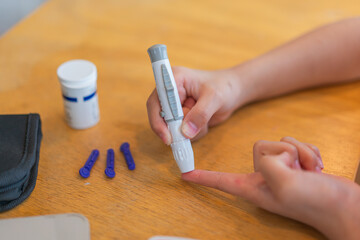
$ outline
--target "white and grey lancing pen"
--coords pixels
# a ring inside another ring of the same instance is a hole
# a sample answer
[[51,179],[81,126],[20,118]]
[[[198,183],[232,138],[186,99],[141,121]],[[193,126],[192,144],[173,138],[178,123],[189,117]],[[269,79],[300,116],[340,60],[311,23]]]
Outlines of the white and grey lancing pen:
[[172,141],[171,146],[174,157],[181,172],[184,173],[194,170],[194,156],[190,140],[183,136],[181,132],[181,128],[183,117],[184,117],[178,92],[167,54],[167,49],[165,45],[157,44],[149,48],[148,51],[150,58],[156,83],[156,87],[162,111],[160,114],[166,122],[172,137]]

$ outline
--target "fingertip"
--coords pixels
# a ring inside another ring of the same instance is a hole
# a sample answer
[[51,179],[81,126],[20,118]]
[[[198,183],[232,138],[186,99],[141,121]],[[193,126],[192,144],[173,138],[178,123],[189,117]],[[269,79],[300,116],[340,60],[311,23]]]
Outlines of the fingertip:
[[163,132],[165,133],[160,133],[159,136],[164,143],[169,146],[171,144],[172,140],[172,138],[169,132]]
[[208,133],[208,128],[206,127],[204,128],[202,128],[198,134],[193,138],[191,140],[192,142],[196,142],[197,141],[203,137]]
[[281,141],[286,142],[293,145],[297,150],[299,156],[300,164],[303,170],[314,171],[318,172],[319,170],[323,168],[322,160],[319,153],[316,153],[318,152],[313,149],[315,149],[313,145],[307,143],[303,143],[291,137],[285,137],[281,139]]
[[293,168],[297,170],[301,170],[302,169],[300,164],[299,160],[295,160],[295,162],[293,164]]
[[288,136],[284,136],[286,137],[283,137],[279,140],[282,142],[291,142],[297,140],[295,138]]
[[199,174],[199,170],[194,170],[189,172],[183,173],[182,172],[181,178],[186,181],[195,182],[193,181],[197,178]]
[[198,134],[199,130],[199,129],[193,122],[189,121],[184,121],[181,128],[182,132],[187,138],[191,139],[195,137]]
[[319,148],[312,144],[308,143],[303,143],[307,146],[313,151],[318,158],[318,166],[322,169],[324,169],[324,165],[322,159]]
[[317,166],[315,168],[315,172],[320,173],[322,173],[322,171],[321,167]]
[[319,167],[322,169],[324,169],[324,165],[321,157],[319,157]]

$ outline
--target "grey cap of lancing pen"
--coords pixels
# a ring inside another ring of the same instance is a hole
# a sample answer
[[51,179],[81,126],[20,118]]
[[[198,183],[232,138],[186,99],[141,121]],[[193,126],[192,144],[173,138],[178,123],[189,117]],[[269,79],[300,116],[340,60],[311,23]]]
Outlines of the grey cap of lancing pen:
[[158,44],[151,46],[147,51],[150,57],[152,63],[158,61],[166,59],[168,59],[167,53],[167,49],[166,45],[161,44]]

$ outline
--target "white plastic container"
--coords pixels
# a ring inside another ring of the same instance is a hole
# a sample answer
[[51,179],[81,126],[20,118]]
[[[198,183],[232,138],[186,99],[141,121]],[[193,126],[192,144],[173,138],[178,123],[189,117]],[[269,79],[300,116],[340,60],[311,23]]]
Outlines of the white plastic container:
[[85,60],[71,60],[61,64],[57,70],[57,75],[61,85],[65,111],[66,119],[69,126],[75,129],[85,129],[95,125],[100,121],[97,92],[97,71],[96,67],[92,62]]

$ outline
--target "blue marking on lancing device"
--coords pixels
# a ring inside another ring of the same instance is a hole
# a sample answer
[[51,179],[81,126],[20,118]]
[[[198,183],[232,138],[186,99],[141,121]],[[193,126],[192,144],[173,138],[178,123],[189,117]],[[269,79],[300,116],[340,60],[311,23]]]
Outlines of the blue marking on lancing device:
[[84,99],[82,100],[86,101],[90,100],[92,98],[96,95],[96,91],[91,94],[82,98]]
[[77,102],[77,98],[68,97],[64,95],[63,94],[63,98],[68,101],[73,102]]

